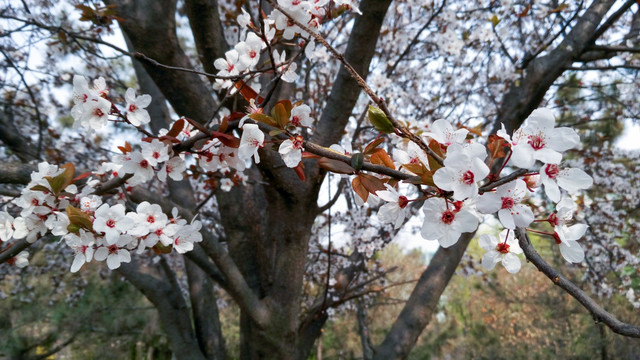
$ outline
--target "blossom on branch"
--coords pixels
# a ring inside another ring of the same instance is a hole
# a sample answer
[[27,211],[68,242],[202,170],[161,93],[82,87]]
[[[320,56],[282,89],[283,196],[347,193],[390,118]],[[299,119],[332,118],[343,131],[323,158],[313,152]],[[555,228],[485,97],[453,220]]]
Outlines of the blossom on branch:
[[503,126],[497,134],[511,144],[511,152],[510,164],[520,168],[531,169],[534,165],[536,160],[549,164],[559,164],[562,158],[562,152],[577,147],[581,140],[575,130],[565,127],[555,128],[555,118],[551,109],[541,108],[533,111],[529,117],[524,121],[524,126],[514,132],[512,138],[507,134]]
[[462,233],[471,232],[475,231],[478,226],[478,218],[462,204],[460,208],[448,203],[444,198],[430,198],[424,202],[423,210],[425,218],[421,232],[422,237],[428,240],[438,240],[440,246],[447,248],[455,244]]
[[582,170],[577,168],[567,168],[563,169],[555,164],[544,164],[539,171],[541,181],[544,186],[545,194],[554,202],[560,202],[561,196],[560,187],[566,190],[570,193],[574,193],[580,190],[587,189],[593,185],[593,179],[586,173]]
[[376,192],[376,195],[381,199],[387,202],[387,203],[381,206],[377,214],[379,220],[384,223],[390,223],[394,224],[394,228],[397,229],[401,227],[408,212],[407,206],[409,202],[406,196],[399,194],[394,188],[388,184],[384,184],[387,190],[381,190]]
[[503,230],[500,234],[500,238],[505,240],[498,240],[495,236],[485,234],[480,236],[479,241],[480,247],[487,251],[482,259],[482,266],[488,270],[492,270],[498,262],[501,262],[505,268],[509,273],[517,273],[521,267],[521,262],[516,254],[520,254],[523,252],[514,236],[514,232],[509,230]]
[[488,175],[490,170],[483,160],[486,158],[486,151],[483,145],[475,143],[464,146],[454,143],[447,148],[447,155],[444,161],[445,167],[438,169],[433,176],[433,181],[441,190],[452,191],[454,200],[462,200],[475,197],[478,193],[478,187],[477,183],[482,180]]
[[525,182],[519,178],[506,184],[497,187],[495,192],[489,192],[479,196],[476,206],[478,211],[485,214],[490,214],[498,212],[498,216],[503,226],[508,229],[514,229],[517,227],[526,227],[535,219],[532,211],[528,206],[521,204],[528,190]]
[[145,108],[150,104],[152,99],[150,95],[144,94],[140,96],[136,97],[134,89],[128,88],[125,94],[126,106],[127,118],[133,126],[139,126],[142,124],[146,124],[150,122],[150,116]]

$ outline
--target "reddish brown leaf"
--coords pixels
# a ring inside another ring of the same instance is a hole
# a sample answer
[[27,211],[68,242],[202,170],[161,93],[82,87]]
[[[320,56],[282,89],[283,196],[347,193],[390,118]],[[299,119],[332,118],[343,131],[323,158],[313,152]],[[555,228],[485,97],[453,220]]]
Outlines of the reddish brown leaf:
[[489,142],[487,146],[489,148],[490,154],[492,159],[496,159],[505,157],[506,155],[504,151],[505,139],[502,138],[495,134],[489,135]]
[[302,182],[306,180],[306,177],[304,171],[304,166],[302,162],[301,162],[294,168],[293,168],[296,173]]
[[182,119],[184,119],[187,121],[197,129],[202,132],[205,133],[209,132],[207,131],[209,130],[200,123],[192,119],[186,117]]
[[225,145],[229,147],[236,148],[240,147],[240,139],[237,138],[232,135],[223,133],[216,131],[211,131],[211,136],[218,139],[219,140]]
[[85,178],[91,175],[91,172],[86,172],[84,173],[79,175],[72,179],[72,182],[76,182],[77,181]]
[[518,15],[516,16],[521,18],[527,16],[530,9],[531,9],[531,5],[528,5],[521,13],[517,14]]
[[272,117],[265,114],[259,113],[254,113],[249,115],[249,118],[256,121],[260,122],[273,127],[278,127],[278,124]]
[[379,137],[370,143],[365,147],[364,152],[365,154],[369,154],[373,152],[375,148],[376,148],[385,141],[385,138],[381,137]]
[[384,186],[384,182],[380,179],[374,176],[366,174],[358,174],[358,178],[360,178],[360,181],[367,191],[374,194],[380,190],[386,190],[386,187]]
[[241,80],[237,82],[236,81],[235,86],[246,101],[249,102],[252,98],[253,100],[254,98],[257,103],[261,103],[265,100],[261,97],[257,95],[259,94],[249,86],[245,81]]
[[365,203],[368,199],[369,193],[366,188],[362,185],[360,177],[355,177],[352,181],[352,187],[354,191]]
[[120,146],[116,147],[124,154],[126,154],[132,151],[132,148],[130,143],[126,142],[125,143],[124,147]]
[[348,174],[355,174],[355,169],[349,165],[341,161],[323,157],[318,160],[318,165],[323,168],[327,170],[335,173]]
[[174,123],[169,131],[166,135],[167,136],[173,137],[177,137],[184,128],[185,124],[186,124],[185,120],[181,118],[175,122]]
[[370,161],[370,162],[374,164],[377,164],[382,165],[395,170],[395,165],[392,160],[388,154],[384,149],[378,148],[377,149],[376,148],[371,156]]

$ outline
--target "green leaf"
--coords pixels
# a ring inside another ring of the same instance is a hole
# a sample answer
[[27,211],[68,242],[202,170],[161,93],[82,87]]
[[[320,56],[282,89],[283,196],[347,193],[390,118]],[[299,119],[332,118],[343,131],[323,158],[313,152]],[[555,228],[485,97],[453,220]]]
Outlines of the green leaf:
[[53,178],[48,176],[44,178],[49,184],[54,195],[58,196],[67,186],[73,183],[73,179],[75,174],[75,166],[71,163],[67,163],[61,166],[64,170],[61,174]]
[[368,109],[368,118],[376,130],[380,132],[387,133],[393,133],[395,129],[393,125],[382,110],[377,107],[370,105]]
[[66,207],[66,212],[70,222],[70,224],[67,229],[72,232],[77,233],[80,228],[86,229],[88,231],[93,231],[92,222],[90,216],[86,213],[79,209],[70,205]]

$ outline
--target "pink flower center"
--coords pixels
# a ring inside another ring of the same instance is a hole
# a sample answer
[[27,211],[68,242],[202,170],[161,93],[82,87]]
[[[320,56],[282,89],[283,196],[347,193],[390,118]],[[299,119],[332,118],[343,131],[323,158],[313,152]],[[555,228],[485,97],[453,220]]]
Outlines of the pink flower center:
[[102,109],[96,108],[93,113],[94,115],[98,117],[102,117],[104,116],[104,112],[101,110]]
[[116,224],[116,222],[112,219],[108,219],[110,220],[107,220],[105,224],[106,224],[106,226],[110,228],[114,228]]
[[249,57],[253,59],[254,58],[257,56],[257,52],[253,50],[252,49],[249,53]]
[[545,144],[543,137],[540,135],[530,135],[529,138],[528,142],[534,150],[539,150],[543,148],[544,148]]
[[167,164],[166,167],[166,172],[168,173],[172,173],[174,169],[173,170],[172,166]]
[[404,208],[408,205],[409,201],[406,196],[399,196],[398,201],[398,205],[400,208]]
[[150,223],[154,223],[155,221],[155,217],[153,215],[149,215],[147,219],[147,222]]
[[513,198],[509,197],[503,197],[502,200],[502,209],[510,209],[514,206],[514,202]]
[[442,222],[448,225],[452,223],[455,218],[455,213],[449,210],[447,210],[442,213]]
[[556,214],[554,213],[549,216],[547,221],[553,226],[558,226],[559,224],[559,220]]
[[149,165],[148,161],[145,159],[143,159],[139,164],[141,168],[147,168]]
[[115,245],[111,245],[107,248],[109,249],[109,254],[116,254],[118,251],[118,249],[117,245],[113,244]]
[[259,140],[254,138],[253,140],[252,138],[250,142],[252,146],[258,148],[256,147],[261,147],[261,145],[259,141]]
[[545,168],[545,172],[548,177],[552,179],[555,179],[559,173],[559,166],[554,164],[547,164]]
[[296,6],[300,4],[302,2],[299,0],[294,0],[290,3],[294,6]]
[[180,237],[177,237],[174,241],[174,245],[179,245],[179,241]]
[[156,151],[157,152],[153,152],[152,156],[156,159],[158,159],[160,157],[160,153]]
[[419,157],[415,157],[410,159],[410,164],[418,165],[420,162],[421,161],[417,158]]
[[31,204],[34,206],[38,206],[39,204],[39,200],[34,198],[33,200],[32,198]]
[[291,123],[296,126],[300,126],[300,118],[297,116],[293,116],[291,119]]
[[501,253],[505,254],[509,252],[510,245],[509,245],[505,243],[498,243],[497,247],[496,245],[496,250]]
[[130,104],[132,105],[129,105],[128,111],[130,112],[134,112],[139,108],[134,104]]
[[231,72],[234,68],[234,64],[229,63],[227,69],[228,72]]
[[474,174],[469,170],[462,175],[462,176],[460,180],[463,183],[467,185],[470,185],[474,183]]
[[86,245],[81,245],[79,250],[81,250],[79,251],[83,254],[85,254],[87,249],[88,249],[88,246]]
[[154,232],[157,236],[161,236],[163,233],[162,229],[158,229]]

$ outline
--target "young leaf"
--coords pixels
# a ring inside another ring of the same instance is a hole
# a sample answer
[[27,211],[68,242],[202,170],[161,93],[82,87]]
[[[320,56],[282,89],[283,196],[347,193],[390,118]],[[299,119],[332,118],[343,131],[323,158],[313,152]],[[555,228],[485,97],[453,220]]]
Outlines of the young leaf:
[[380,179],[374,176],[366,174],[358,174],[358,178],[360,178],[361,183],[365,188],[368,191],[373,194],[380,190],[386,190],[386,187],[384,186],[384,182]]
[[86,229],[88,231],[93,231],[92,222],[90,216],[82,210],[69,205],[66,209],[66,212],[70,222],[70,225],[68,226],[68,230],[77,233],[80,228]]
[[251,99],[255,99],[256,103],[261,103],[265,100],[261,97],[257,95],[259,94],[249,86],[245,81],[241,80],[235,83],[235,87],[239,90],[240,93],[248,103]]
[[276,104],[272,110],[271,114],[272,116],[275,120],[278,125],[279,128],[284,129],[288,123],[289,121],[289,116],[287,113],[286,107],[280,102]]
[[364,150],[364,154],[370,154],[381,144],[385,141],[385,138],[381,137],[379,137],[367,145]]
[[327,170],[335,173],[348,174],[355,174],[355,169],[347,164],[341,161],[323,157],[318,160],[318,165],[323,168]]
[[304,171],[304,167],[303,162],[301,162],[292,170],[294,170],[300,179],[301,181],[305,181],[306,177]]
[[124,147],[120,146],[117,146],[118,149],[124,154],[126,154],[132,151],[132,148],[130,143],[126,142],[125,143]]
[[382,165],[395,170],[395,166],[392,160],[388,154],[384,149],[376,148],[371,156],[370,161],[371,163],[376,164]]
[[385,133],[393,133],[395,129],[393,125],[382,110],[377,107],[370,105],[368,109],[368,118],[369,120],[377,131]]
[[240,147],[240,139],[237,138],[232,135],[223,133],[216,131],[211,131],[211,136],[212,136],[218,139],[225,145],[229,147],[236,148]]
[[355,177],[352,181],[352,187],[355,193],[365,202],[367,201],[369,194],[369,193],[366,188],[362,185],[360,177]]
[[182,118],[174,122],[174,123],[169,131],[166,135],[171,137],[176,138],[184,128],[185,124],[186,124],[185,120]]
[[500,137],[495,134],[489,135],[489,142],[487,146],[489,150],[492,159],[496,159],[505,157],[506,155],[504,151],[505,139]]
[[252,120],[260,122],[273,127],[278,127],[278,124],[272,117],[265,114],[259,113],[254,113],[249,115],[249,116]]

